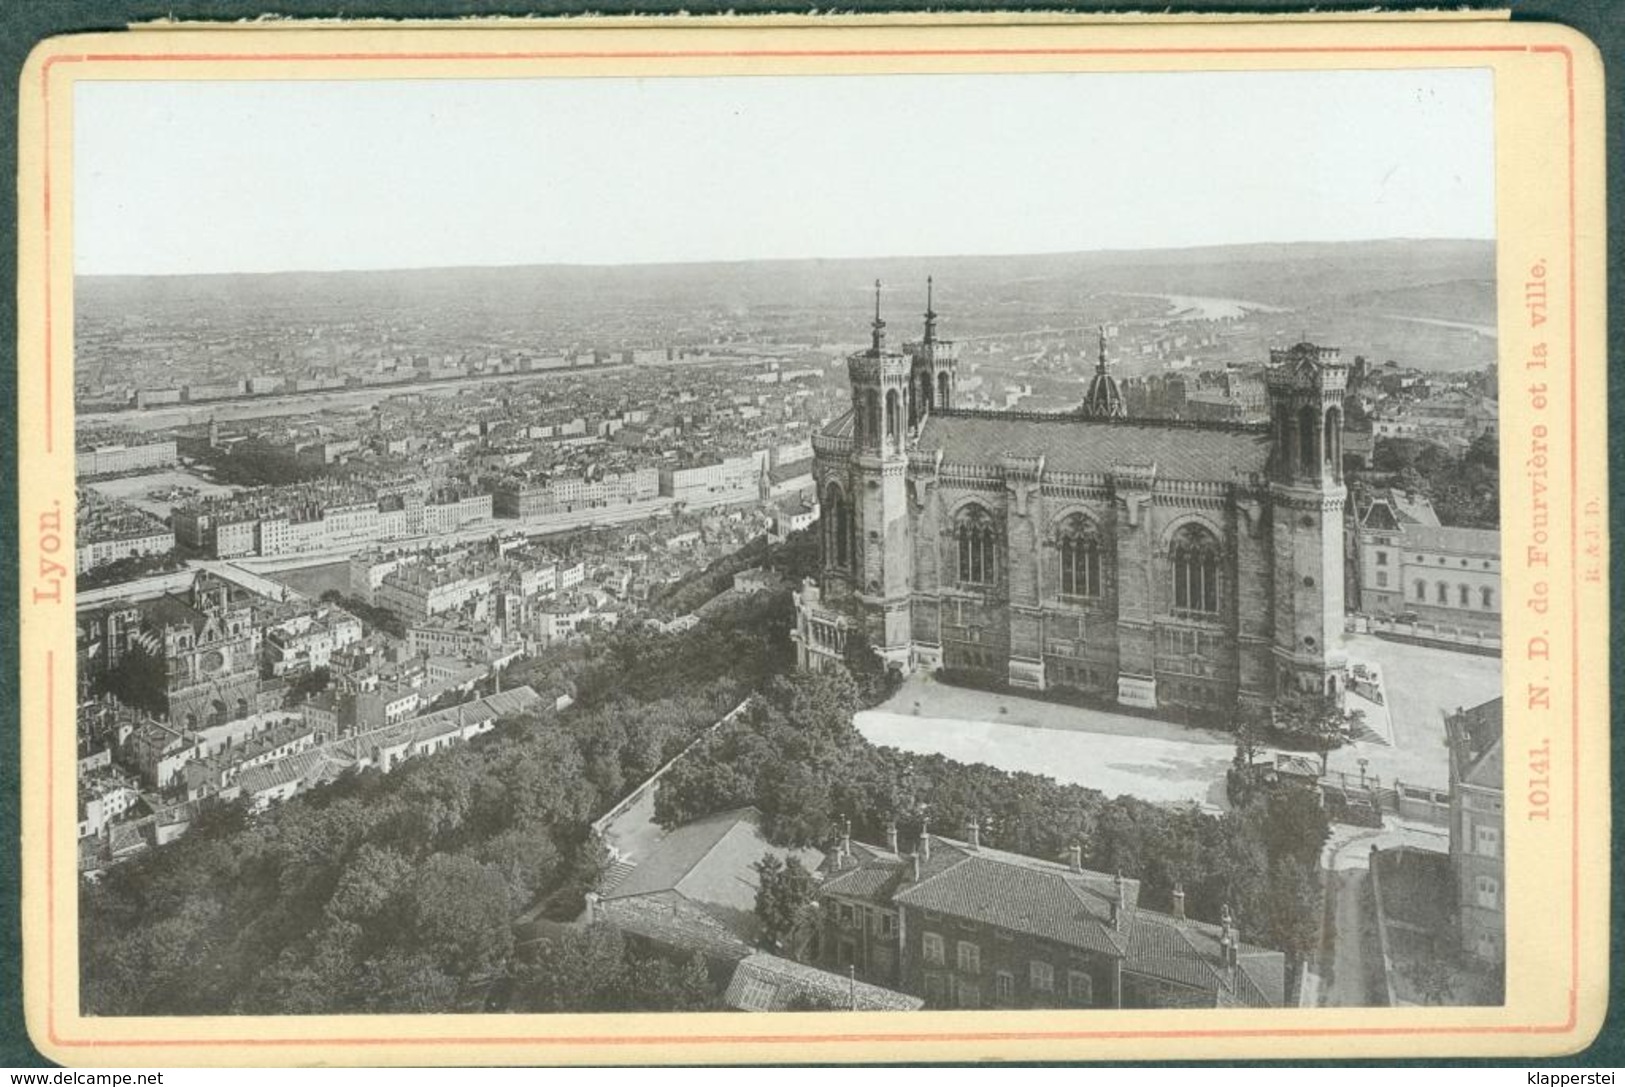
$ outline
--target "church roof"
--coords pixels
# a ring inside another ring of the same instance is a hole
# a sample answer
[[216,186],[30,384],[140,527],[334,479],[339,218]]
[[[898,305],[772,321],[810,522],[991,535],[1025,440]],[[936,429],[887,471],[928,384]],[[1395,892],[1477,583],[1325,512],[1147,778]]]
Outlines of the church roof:
[[837,416],[824,426],[820,432],[825,437],[850,438],[854,436],[854,411],[850,408]]
[[916,444],[921,451],[941,451],[944,464],[993,465],[1006,455],[1046,458],[1047,469],[1074,473],[1106,475],[1117,465],[1156,464],[1160,477],[1193,481],[1245,481],[1252,475],[1264,475],[1271,445],[1267,429],[1148,420],[1104,420],[1065,415],[1037,415],[953,410],[928,416]]

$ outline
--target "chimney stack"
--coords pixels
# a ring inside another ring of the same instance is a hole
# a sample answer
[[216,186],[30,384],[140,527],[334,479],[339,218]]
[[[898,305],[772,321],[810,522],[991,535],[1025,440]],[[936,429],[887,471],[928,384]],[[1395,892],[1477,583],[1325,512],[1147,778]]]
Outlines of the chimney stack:
[[895,819],[888,822],[886,830],[888,851],[893,854],[898,854],[898,829]]
[[979,850],[979,824],[977,820],[973,818],[966,821],[966,838],[970,848],[973,850]]
[[1082,872],[1082,855],[1081,844],[1075,843],[1069,847],[1069,863],[1070,869],[1074,872]]
[[595,892],[588,891],[584,896],[586,909],[586,921],[590,926],[598,921],[600,895]]
[[850,817],[843,820],[843,831],[840,848],[843,868],[851,856],[852,850]]
[[1114,877],[1114,886],[1113,895],[1110,906],[1110,916],[1112,927],[1116,929],[1121,929],[1125,907],[1124,882],[1120,870]]
[[1173,915],[1176,920],[1182,921],[1186,920],[1185,909],[1185,894],[1181,883],[1176,883],[1172,893]]
[[1237,937],[1233,927],[1233,919],[1229,904],[1223,904],[1221,912],[1221,935],[1220,946],[1223,965],[1230,969],[1237,965]]
[[928,817],[922,822],[922,827],[919,848],[919,852],[927,862],[930,858],[930,843],[929,820]]
[[920,852],[916,851],[912,856],[913,868],[913,880],[918,883],[921,878],[921,864],[922,860]]

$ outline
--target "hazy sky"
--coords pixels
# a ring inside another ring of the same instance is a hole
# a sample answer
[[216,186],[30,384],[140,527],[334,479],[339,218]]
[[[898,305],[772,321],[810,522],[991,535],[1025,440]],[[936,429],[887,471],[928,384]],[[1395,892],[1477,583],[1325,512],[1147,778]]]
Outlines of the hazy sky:
[[1462,69],[1352,72],[457,81],[77,83],[75,103],[75,250],[79,274],[212,272],[550,263],[619,263],[761,258],[1020,253],[1271,241],[1494,236],[1491,73]]

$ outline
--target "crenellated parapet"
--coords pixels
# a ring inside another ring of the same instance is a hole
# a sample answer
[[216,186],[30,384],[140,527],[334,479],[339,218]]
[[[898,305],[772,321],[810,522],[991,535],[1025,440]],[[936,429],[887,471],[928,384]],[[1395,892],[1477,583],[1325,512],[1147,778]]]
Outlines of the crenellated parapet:
[[1005,454],[1000,461],[999,467],[1008,482],[1038,482],[1044,474],[1045,456],[1021,456],[1013,454]]
[[1327,391],[1341,393],[1346,389],[1348,368],[1341,360],[1341,348],[1321,347],[1304,341],[1290,347],[1271,349],[1269,366],[1266,371],[1266,386],[1271,390]]
[[1121,463],[1112,465],[1110,476],[1114,489],[1119,491],[1150,492],[1154,490],[1157,484],[1158,465],[1153,462],[1143,464]]
[[909,357],[899,352],[883,351],[877,355],[872,350],[855,353],[848,357],[848,379],[855,385],[906,384],[911,366]]

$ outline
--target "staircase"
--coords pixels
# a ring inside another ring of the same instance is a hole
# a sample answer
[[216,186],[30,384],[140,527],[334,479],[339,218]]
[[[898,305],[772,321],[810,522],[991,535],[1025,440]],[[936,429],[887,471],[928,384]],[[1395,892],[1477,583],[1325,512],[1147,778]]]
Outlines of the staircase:
[[613,860],[608,867],[600,884],[599,893],[606,896],[613,893],[618,887],[636,867],[635,862],[624,858],[618,858]]
[[1350,731],[1350,737],[1353,742],[1375,744],[1385,746],[1392,746],[1389,738],[1371,727],[1369,715]]

